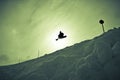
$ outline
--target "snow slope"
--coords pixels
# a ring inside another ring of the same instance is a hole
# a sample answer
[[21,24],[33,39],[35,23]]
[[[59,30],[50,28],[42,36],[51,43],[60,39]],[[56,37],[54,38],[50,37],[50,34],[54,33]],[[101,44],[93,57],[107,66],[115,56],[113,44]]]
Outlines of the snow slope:
[[18,64],[7,66],[1,66],[0,69],[0,80],[120,80],[120,28],[116,29],[117,28],[110,30],[99,36],[94,38],[94,39],[84,41],[80,43],[78,43],[74,45],[57,51],[47,55],[47,54],[39,58],[37,58],[33,60],[28,61]]

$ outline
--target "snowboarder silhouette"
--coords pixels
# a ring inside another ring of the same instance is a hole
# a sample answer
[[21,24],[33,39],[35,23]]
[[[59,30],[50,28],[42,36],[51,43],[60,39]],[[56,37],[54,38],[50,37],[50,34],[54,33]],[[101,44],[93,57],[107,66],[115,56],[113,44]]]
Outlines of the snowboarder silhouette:
[[64,35],[64,33],[60,31],[60,32],[57,39],[56,38],[56,42],[58,39],[62,39],[67,37],[68,36]]

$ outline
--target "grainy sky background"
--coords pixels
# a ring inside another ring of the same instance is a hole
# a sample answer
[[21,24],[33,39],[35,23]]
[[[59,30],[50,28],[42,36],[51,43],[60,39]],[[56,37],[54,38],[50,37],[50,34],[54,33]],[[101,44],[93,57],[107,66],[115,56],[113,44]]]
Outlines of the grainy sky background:
[[[97,22],[101,19],[104,19],[105,23],[105,30],[108,31],[108,30],[113,28],[114,27],[119,27],[120,25],[120,0],[0,0],[0,65],[11,64],[18,62],[19,58],[22,62],[23,61],[37,57],[38,51],[39,50],[41,56],[47,53],[48,54],[57,50],[80,42],[84,40],[91,39],[96,36],[97,36],[103,33],[102,32],[101,25]],[[68,36],[66,39],[60,40],[57,43],[55,40],[60,30],[61,30]]]

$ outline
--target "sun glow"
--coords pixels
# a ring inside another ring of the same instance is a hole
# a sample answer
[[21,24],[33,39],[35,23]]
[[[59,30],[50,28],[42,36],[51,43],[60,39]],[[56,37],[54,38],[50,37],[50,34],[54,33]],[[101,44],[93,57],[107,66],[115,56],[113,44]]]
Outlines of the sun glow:
[[[49,35],[50,35],[48,40],[47,41],[49,42],[49,46],[52,51],[58,50],[66,47],[70,45],[71,41],[70,34],[70,30],[64,27],[65,28],[57,28],[50,32]],[[67,37],[62,39],[59,39],[57,42],[56,40],[58,37],[58,35],[61,30],[64,34],[65,35],[67,35]]]

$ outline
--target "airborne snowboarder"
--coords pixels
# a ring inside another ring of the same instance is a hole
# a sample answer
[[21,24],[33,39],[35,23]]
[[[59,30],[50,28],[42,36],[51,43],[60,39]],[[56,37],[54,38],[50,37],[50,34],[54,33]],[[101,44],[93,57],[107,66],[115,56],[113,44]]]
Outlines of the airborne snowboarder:
[[67,37],[68,36],[64,35],[64,33],[60,31],[60,32],[57,39],[56,38],[56,42],[58,39],[62,39]]

